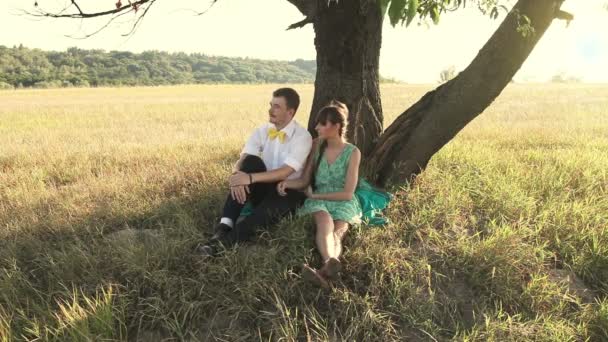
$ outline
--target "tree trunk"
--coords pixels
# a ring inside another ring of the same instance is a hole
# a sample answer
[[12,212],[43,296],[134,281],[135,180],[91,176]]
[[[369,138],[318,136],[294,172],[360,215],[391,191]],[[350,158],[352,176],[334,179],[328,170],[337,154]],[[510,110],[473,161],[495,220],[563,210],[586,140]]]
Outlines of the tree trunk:
[[317,12],[313,22],[315,33],[315,45],[317,53],[317,68],[314,97],[308,127],[311,133],[316,136],[314,126],[317,112],[331,100],[336,99],[346,103],[350,111],[348,133],[348,139],[359,147],[363,153],[370,151],[383,130],[383,119],[379,87],[379,61],[382,27],[382,17],[377,0],[354,0],[331,2],[328,7],[328,0],[318,0]]
[[[468,67],[455,78],[423,96],[420,100],[398,117],[388,128],[368,155],[365,162],[365,173],[377,184],[382,186],[399,181],[409,181],[425,167],[432,156],[448,142],[464,127],[490,105],[509,83],[558,13],[563,0],[519,0],[496,31]],[[528,16],[535,33],[525,36],[518,31],[519,23],[523,23],[522,15]]]

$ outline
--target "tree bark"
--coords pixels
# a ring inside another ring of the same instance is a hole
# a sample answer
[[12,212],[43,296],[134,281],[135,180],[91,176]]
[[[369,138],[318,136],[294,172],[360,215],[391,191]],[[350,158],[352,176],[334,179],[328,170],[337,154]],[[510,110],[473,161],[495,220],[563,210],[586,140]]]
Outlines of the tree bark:
[[[416,103],[399,116],[387,129],[367,156],[365,162],[365,173],[372,181],[381,186],[396,182],[410,181],[426,167],[431,157],[453,138],[464,127],[490,105],[508,84],[524,62],[559,11],[563,0],[519,0],[496,31],[468,67],[452,80],[427,93]],[[517,30],[523,20],[522,15],[528,16],[535,33],[525,36]]]
[[336,99],[346,103],[350,111],[347,135],[349,141],[357,145],[363,153],[369,152],[382,132],[383,120],[379,86],[379,58],[383,20],[377,0],[353,0],[332,2],[328,4],[327,0],[318,0],[313,21],[315,36],[315,45],[317,53],[317,68],[314,97],[308,127],[311,133],[316,136],[314,128],[317,112],[331,100]]

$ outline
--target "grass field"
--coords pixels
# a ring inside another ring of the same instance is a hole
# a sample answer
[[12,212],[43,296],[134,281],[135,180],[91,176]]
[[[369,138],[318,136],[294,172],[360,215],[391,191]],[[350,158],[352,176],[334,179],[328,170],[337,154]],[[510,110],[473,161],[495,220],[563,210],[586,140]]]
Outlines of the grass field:
[[[229,170],[249,132],[264,120],[273,85],[211,86],[0,91],[0,340],[75,341],[123,340],[240,341],[445,341],[608,341],[608,85],[510,85],[494,104],[437,154],[413,186],[394,186],[395,199],[387,213],[393,223],[383,228],[359,227],[347,236],[342,280],[330,291],[319,290],[302,281],[299,275],[302,262],[318,263],[310,218],[286,220],[251,244],[227,251],[225,257],[203,262],[190,252],[195,245],[210,235],[225,195]],[[382,90],[387,123],[434,86],[387,85]],[[296,118],[305,124],[312,99],[312,85],[297,86],[304,102]]]

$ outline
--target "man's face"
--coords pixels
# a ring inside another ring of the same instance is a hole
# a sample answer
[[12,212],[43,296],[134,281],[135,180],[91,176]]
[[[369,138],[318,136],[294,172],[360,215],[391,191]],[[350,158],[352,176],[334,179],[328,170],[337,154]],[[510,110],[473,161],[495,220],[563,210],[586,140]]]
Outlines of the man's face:
[[288,109],[287,106],[286,99],[283,97],[273,97],[270,103],[269,114],[269,121],[278,127],[283,127],[289,123],[293,117],[294,113],[294,109]]

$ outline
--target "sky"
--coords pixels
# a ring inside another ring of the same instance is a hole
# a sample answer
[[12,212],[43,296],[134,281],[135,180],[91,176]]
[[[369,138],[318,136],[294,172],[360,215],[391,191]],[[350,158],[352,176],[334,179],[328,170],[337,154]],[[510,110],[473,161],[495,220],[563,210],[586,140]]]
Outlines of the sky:
[[[46,19],[40,20],[20,14],[20,10],[33,10],[34,0],[0,0],[0,45],[10,46],[22,44],[27,47],[48,50],[64,50],[73,46],[85,49],[124,50],[136,52],[148,50],[195,52],[209,55],[284,60],[315,59],[314,33],[311,25],[295,30],[285,30],[289,25],[302,19],[300,12],[285,0],[220,0],[204,15],[194,15],[208,8],[210,0],[157,0],[136,33],[129,37],[123,37],[133,24],[133,16],[129,15],[92,37],[85,39],[76,38],[92,32],[104,24],[103,20]],[[465,9],[443,15],[439,25],[414,23],[408,27],[401,26],[393,27],[385,20],[380,61],[380,75],[411,83],[434,83],[438,81],[440,71],[453,65],[459,71],[466,67],[499,25],[505,14],[494,20],[482,15],[473,5]],[[539,82],[548,80],[554,75],[560,73],[581,78],[585,82],[608,83],[608,0],[566,0],[561,8],[575,15],[575,19],[567,26],[565,21],[555,20],[514,78],[518,82]],[[80,0],[83,10],[95,10],[108,3],[111,9],[115,0]],[[38,0],[39,6],[46,9],[56,9],[65,5],[69,0]]]

